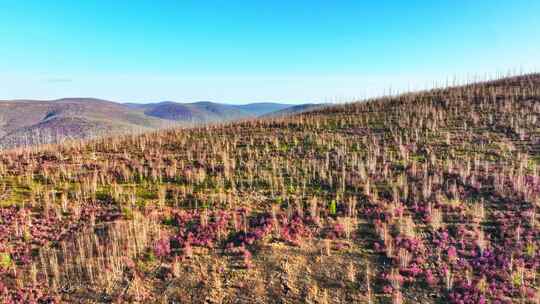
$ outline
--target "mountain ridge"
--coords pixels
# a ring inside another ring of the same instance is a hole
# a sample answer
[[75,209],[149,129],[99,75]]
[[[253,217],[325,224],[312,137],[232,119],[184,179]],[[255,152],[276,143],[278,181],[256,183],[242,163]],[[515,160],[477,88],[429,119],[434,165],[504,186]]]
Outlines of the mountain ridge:
[[103,135],[147,131],[173,126],[190,126],[194,125],[221,122],[229,122],[237,120],[254,118],[285,109],[291,105],[275,103],[255,103],[243,105],[233,105],[204,101],[188,103],[181,103],[170,101],[165,101],[154,103],[120,103],[97,98],[83,97],[74,97],[49,100],[34,100],[28,99],[0,100],[0,149],[14,147],[40,144],[57,143],[67,139],[82,139],[95,137]]

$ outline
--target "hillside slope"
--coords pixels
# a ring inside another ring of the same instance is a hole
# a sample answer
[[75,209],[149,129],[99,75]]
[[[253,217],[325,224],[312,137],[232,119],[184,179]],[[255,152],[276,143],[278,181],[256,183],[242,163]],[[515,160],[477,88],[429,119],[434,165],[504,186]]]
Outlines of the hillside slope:
[[281,104],[277,103],[255,103],[243,105],[235,105],[223,104],[205,101],[190,103],[181,103],[166,101],[166,102],[143,104],[128,104],[133,108],[142,109],[146,115],[154,117],[176,121],[182,121],[194,123],[223,122],[252,118],[283,110],[284,109],[292,107],[292,105]]
[[23,145],[31,145],[45,143],[52,143],[71,138],[87,138],[107,134],[149,130],[165,126],[168,124],[158,119],[146,116],[138,112],[120,104],[103,100],[86,98],[72,98],[50,101],[32,101],[28,100],[0,101],[0,147],[9,147]]
[[536,303],[540,298],[538,275],[540,271],[540,227],[537,217],[540,194],[540,75],[528,75],[491,82],[416,93],[318,109],[292,116],[270,118],[188,129],[173,129],[132,136],[118,136],[31,150],[17,150],[0,153],[1,218],[0,227],[0,298],[20,302],[23,296],[45,300],[57,299],[67,302],[157,302],[208,303]]
[[279,110],[267,113],[261,116],[263,117],[281,117],[293,115],[311,111],[329,106],[331,105],[319,104],[300,104],[302,105],[297,105],[289,107]]
[[271,103],[253,103],[255,104],[237,105],[235,107],[245,112],[257,117],[276,112],[289,108],[293,107],[294,105],[287,104]]
[[139,132],[177,125],[188,126],[210,123],[227,122],[242,119],[248,119],[289,107],[289,105],[270,103],[251,104],[238,106],[207,102],[185,103],[166,102],[147,104],[122,104],[103,100],[88,98],[68,98],[50,101],[17,100],[13,101],[0,101],[0,149],[4,148],[61,142],[67,139],[80,139],[97,137],[105,135]]

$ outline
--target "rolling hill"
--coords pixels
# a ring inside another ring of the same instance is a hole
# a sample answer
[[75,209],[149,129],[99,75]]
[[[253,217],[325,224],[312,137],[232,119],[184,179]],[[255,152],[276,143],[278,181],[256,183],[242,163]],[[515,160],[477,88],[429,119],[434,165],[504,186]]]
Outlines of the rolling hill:
[[287,108],[294,107],[293,105],[274,103],[255,103],[243,105],[233,105],[216,103],[205,101],[190,103],[181,103],[166,101],[165,102],[141,104],[127,104],[133,108],[142,109],[146,115],[176,121],[184,121],[196,123],[218,122],[257,117],[280,111]]
[[236,106],[215,103],[202,101],[203,102],[189,103],[163,102],[152,104],[137,105],[136,107],[143,109],[146,115],[153,117],[176,121],[183,121],[193,123],[203,123],[229,121],[245,118],[250,118],[254,116],[235,107]]
[[540,205],[540,75],[533,74],[485,82],[418,92],[314,109],[290,116],[271,117],[188,128],[173,128],[129,136],[125,135],[41,147],[0,152],[0,300],[9,303],[39,302],[92,303],[98,302],[141,303],[421,303],[425,304],[536,303],[540,300],[540,224],[537,216]]
[[321,104],[300,104],[302,105],[297,105],[289,107],[284,108],[279,110],[266,113],[261,116],[263,117],[280,117],[292,115],[296,114],[300,114],[306,112],[330,106],[331,105]]
[[189,126],[199,124],[222,122],[253,118],[289,107],[289,105],[271,103],[251,104],[238,106],[207,102],[185,103],[166,102],[143,104],[128,103],[124,104],[99,99],[85,98],[68,98],[59,100],[45,101],[22,100],[6,101],[0,101],[0,149],[3,148],[60,142],[67,139],[76,139],[97,137],[103,135],[107,135],[147,131],[175,125]]
[[254,116],[260,117],[261,116],[271,113],[277,112],[282,110],[288,108],[294,107],[294,105],[287,104],[271,103],[254,103],[256,104],[237,105],[236,108],[241,110]]
[[164,121],[148,116],[117,103],[103,100],[87,98],[71,98],[49,101],[34,101],[30,100],[0,101],[0,147],[10,147],[22,145],[32,145],[46,143],[52,143],[71,138],[86,138],[109,134],[129,132],[136,132],[159,128],[168,125]]

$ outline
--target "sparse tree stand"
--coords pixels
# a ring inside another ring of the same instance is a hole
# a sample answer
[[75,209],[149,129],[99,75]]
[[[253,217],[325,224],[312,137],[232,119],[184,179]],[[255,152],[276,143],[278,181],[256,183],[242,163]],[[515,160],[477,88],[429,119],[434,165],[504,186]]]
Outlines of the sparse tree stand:
[[494,81],[387,97],[321,109],[291,116],[183,129],[173,128],[157,132],[116,136],[85,141],[68,141],[60,145],[32,146],[0,152],[0,303],[54,302],[225,303],[527,303],[539,303],[540,232],[537,217],[540,189],[537,148],[540,110],[540,75],[526,75]]

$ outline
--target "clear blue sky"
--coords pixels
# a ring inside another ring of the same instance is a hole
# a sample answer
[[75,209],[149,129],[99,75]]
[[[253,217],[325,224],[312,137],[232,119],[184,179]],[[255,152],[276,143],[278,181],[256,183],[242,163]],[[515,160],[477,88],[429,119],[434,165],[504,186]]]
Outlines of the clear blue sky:
[[94,1],[1,0],[0,5],[0,99],[23,98],[47,99],[71,96],[90,96],[121,101],[147,101],[168,100],[183,101],[206,100],[237,103],[256,101],[306,102],[343,101],[380,93],[391,87],[395,89],[421,89],[454,76],[463,80],[473,74],[481,76],[511,70],[537,70],[540,65],[540,0],[359,1],[136,1]]

